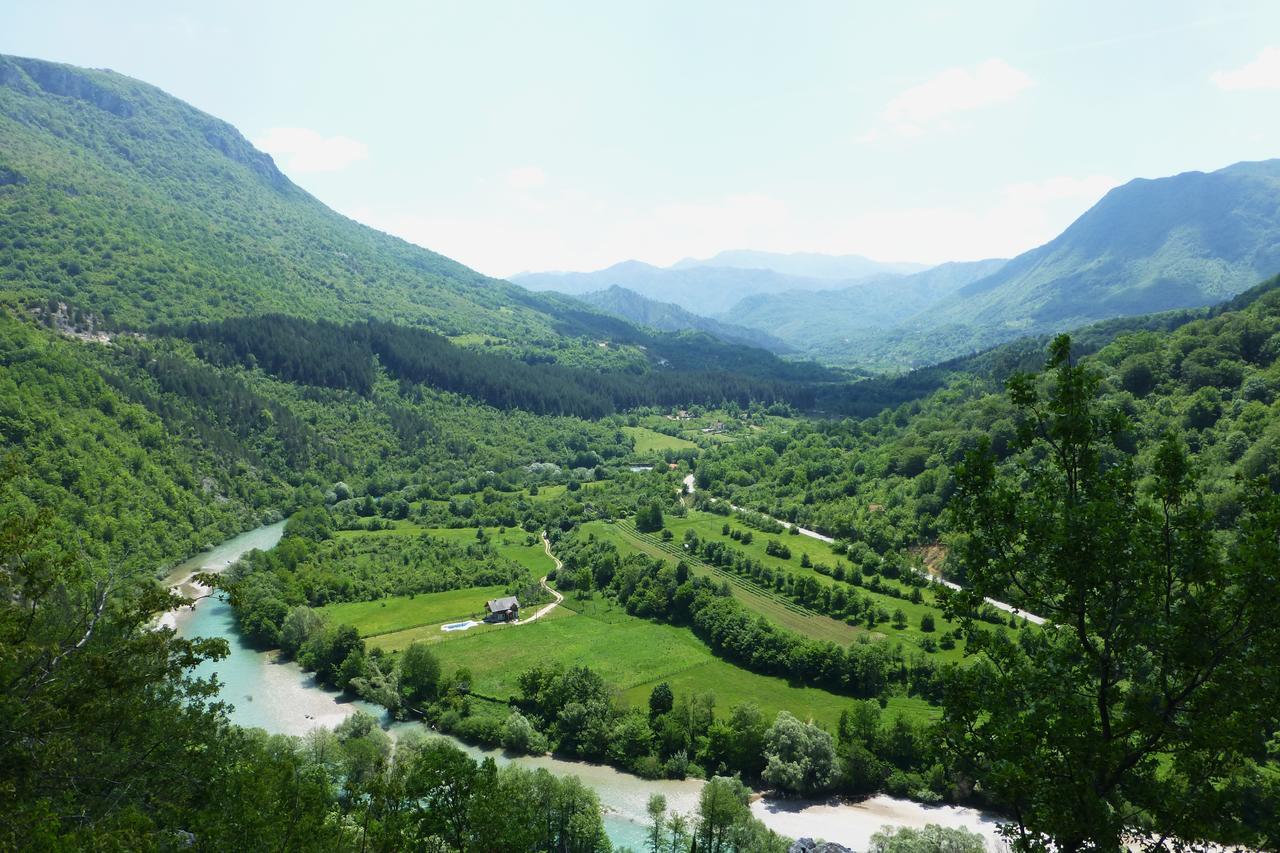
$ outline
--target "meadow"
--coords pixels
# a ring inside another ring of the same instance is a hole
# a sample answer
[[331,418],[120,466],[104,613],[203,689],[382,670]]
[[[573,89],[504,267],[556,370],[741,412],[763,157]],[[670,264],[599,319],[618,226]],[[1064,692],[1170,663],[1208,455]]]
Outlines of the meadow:
[[506,594],[503,586],[475,587],[411,596],[393,596],[373,601],[332,604],[319,610],[332,623],[353,625],[366,639],[429,625],[437,629],[440,625],[469,618],[483,618],[485,601]]
[[[832,728],[852,700],[820,689],[789,684],[786,680],[755,674],[715,657],[707,646],[688,629],[637,618],[595,597],[586,602],[569,597],[546,618],[520,626],[483,626],[456,633],[441,632],[437,624],[376,636],[369,645],[396,652],[416,641],[429,642],[445,669],[465,667],[471,670],[475,695],[504,702],[518,693],[518,677],[524,670],[547,662],[590,667],[619,689],[624,704],[644,708],[652,688],[665,681],[680,695],[712,692],[722,713],[735,704],[753,701],[771,717],[782,709]],[[887,711],[919,718],[934,718],[937,712],[924,701],[911,698],[890,697]]]
[[697,449],[698,445],[689,440],[669,435],[644,427],[624,426],[621,430],[635,441],[635,452],[640,455],[660,454],[668,450],[677,451],[682,450]]

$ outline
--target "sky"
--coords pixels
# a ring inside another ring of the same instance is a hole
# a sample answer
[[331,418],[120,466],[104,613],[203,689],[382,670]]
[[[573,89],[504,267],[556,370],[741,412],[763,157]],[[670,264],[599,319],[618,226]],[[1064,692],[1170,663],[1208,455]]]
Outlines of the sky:
[[732,248],[864,255],[879,260],[927,263],[1011,256],[1051,239],[1111,188],[1136,177],[1155,177],[1280,156],[1280,2],[1120,2],[749,2],[243,2],[0,0],[0,52],[116,70],[151,83],[236,126],[302,187],[347,216],[438,251],[490,275],[553,269],[591,270],[630,258],[663,265]]

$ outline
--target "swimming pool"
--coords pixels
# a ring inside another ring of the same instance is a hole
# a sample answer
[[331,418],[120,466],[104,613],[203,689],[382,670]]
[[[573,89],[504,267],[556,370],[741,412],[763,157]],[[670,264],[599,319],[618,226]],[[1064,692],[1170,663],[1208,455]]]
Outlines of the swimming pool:
[[442,626],[441,630],[449,632],[466,630],[479,624],[477,621],[469,620],[468,621],[446,624]]

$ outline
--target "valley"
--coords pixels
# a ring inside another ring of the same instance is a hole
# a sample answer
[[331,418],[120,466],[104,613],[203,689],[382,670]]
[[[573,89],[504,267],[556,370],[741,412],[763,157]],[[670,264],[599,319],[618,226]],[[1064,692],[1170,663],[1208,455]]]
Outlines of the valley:
[[1280,785],[1272,662],[1280,651],[1280,207],[1280,160],[1128,183],[1110,192],[1053,241],[1011,258],[927,266],[821,253],[736,251],[659,266],[630,261],[596,273],[531,273],[503,281],[338,214],[301,187],[235,128],[147,84],[115,72],[0,55],[0,767],[0,793],[11,805],[0,847],[139,849],[380,849],[786,853],[802,832],[867,850],[883,818],[908,829],[952,827],[945,849],[1111,849],[1137,836],[1264,850],[1275,846]]

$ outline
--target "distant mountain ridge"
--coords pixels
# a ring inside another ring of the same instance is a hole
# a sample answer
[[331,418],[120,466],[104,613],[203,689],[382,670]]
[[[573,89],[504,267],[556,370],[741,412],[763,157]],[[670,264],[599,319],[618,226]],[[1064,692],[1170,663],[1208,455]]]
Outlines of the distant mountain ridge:
[[775,302],[748,302],[719,315],[721,319],[770,331],[787,341],[808,340],[803,350],[837,364],[908,366],[937,362],[1017,338],[1066,330],[1106,319],[1212,305],[1241,292],[1280,271],[1280,159],[1236,164],[1213,172],[1188,172],[1165,178],[1135,180],[1114,189],[1051,242],[1021,254],[990,273],[962,285],[939,300],[878,329],[868,327],[867,307],[854,302],[847,290],[788,297],[810,321],[788,322]]
[[[786,255],[742,250],[723,253],[705,261],[686,259],[666,269],[632,259],[593,272],[549,272],[523,273],[512,276],[511,281],[534,291],[552,290],[573,295],[605,290],[615,286],[630,290],[648,299],[675,304],[693,313],[705,316],[719,315],[730,310],[741,299],[754,295],[801,290],[821,290],[847,287],[867,277],[898,274],[914,265],[884,264],[855,256]],[[820,275],[796,275],[765,266],[741,266],[756,263],[796,269],[809,268]],[[859,273],[843,277],[831,277],[841,269]],[[715,262],[724,258],[724,266]]]
[[704,331],[727,342],[762,348],[778,353],[794,352],[795,348],[761,330],[731,324],[692,313],[675,304],[649,299],[633,291],[614,285],[607,289],[578,295],[578,300],[634,323],[667,332]]
[[975,325],[989,336],[1051,331],[1105,318],[1209,305],[1239,293],[1280,270],[1280,163],[1280,159],[1232,165],[1214,172],[1188,172],[1162,179],[1137,179],[1113,190],[1051,242],[1015,258],[997,273],[968,285],[936,309],[929,324],[971,323],[980,317],[1001,316],[1001,323]]
[[876,261],[859,255],[832,255],[808,252],[780,253],[741,249],[722,251],[707,259],[685,258],[672,265],[670,269],[683,269],[701,267],[723,267],[743,269],[766,269],[787,275],[820,279],[851,280],[887,273],[906,275],[927,270],[929,265],[913,263],[889,263]]
[[979,261],[947,263],[912,275],[879,275],[843,288],[819,291],[801,290],[772,294],[759,294],[747,297],[722,314],[719,319],[752,328],[765,329],[798,350],[838,360],[852,337],[864,336],[906,321],[968,285],[995,273],[1007,263],[1003,258]]

